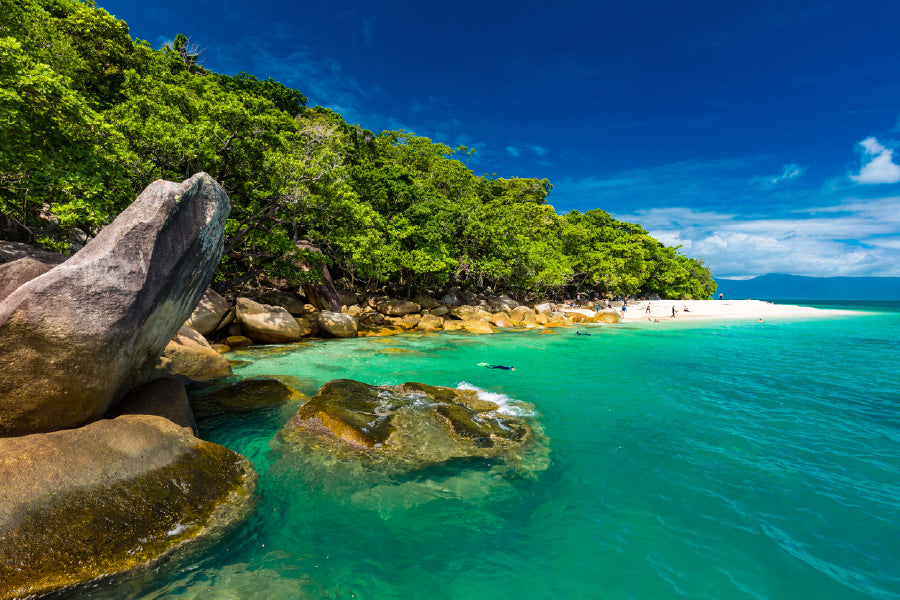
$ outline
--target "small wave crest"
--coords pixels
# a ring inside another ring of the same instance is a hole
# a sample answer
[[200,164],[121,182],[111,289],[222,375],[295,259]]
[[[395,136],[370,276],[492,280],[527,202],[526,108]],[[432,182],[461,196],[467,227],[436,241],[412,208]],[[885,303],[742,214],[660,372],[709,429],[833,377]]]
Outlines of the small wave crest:
[[491,392],[484,390],[466,382],[462,382],[457,385],[457,389],[475,391],[480,399],[492,402],[498,405],[497,413],[509,416],[522,417],[526,417],[535,416],[535,412],[523,406],[521,402],[501,393]]

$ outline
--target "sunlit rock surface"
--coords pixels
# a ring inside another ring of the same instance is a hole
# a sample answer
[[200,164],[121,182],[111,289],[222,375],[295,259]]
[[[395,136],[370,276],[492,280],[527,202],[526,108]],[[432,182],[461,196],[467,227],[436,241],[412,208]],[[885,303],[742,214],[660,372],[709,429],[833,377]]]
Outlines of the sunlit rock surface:
[[528,410],[512,410],[481,398],[475,390],[429,386],[418,382],[392,386],[373,386],[347,379],[329,381],[293,416],[282,431],[282,440],[341,457],[354,457],[371,465],[404,470],[412,470],[453,461],[475,459],[513,461],[520,460],[536,437],[532,425],[522,416]]
[[207,174],[201,173],[181,183],[158,180],[149,185],[135,201],[74,256],[44,274],[21,285],[0,303],[0,436],[13,436],[76,427],[97,419],[135,387],[150,379],[154,365],[165,347],[196,306],[223,254],[224,224],[231,206],[223,189]]
[[188,429],[159,416],[127,415],[95,422],[78,429],[0,439],[0,599],[26,597],[66,588],[149,564],[195,538],[214,534],[248,514],[256,477],[247,459],[224,447],[195,438]]

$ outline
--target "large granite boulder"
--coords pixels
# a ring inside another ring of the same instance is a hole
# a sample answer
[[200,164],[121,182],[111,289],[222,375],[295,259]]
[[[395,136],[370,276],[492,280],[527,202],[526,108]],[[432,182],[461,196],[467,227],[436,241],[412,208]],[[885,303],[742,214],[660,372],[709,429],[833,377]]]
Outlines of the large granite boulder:
[[409,318],[412,317],[419,317],[419,315],[408,315],[404,317],[396,317],[386,316],[382,326],[385,327],[395,329],[399,329],[402,331],[406,331],[414,328],[418,322],[418,318],[414,321]]
[[301,316],[307,313],[305,300],[292,293],[282,292],[267,294],[259,299],[260,303],[276,306],[280,306],[284,308],[290,313],[295,316]]
[[159,356],[198,302],[222,256],[224,224],[231,206],[223,189],[203,172],[179,184],[158,179],[78,253],[43,275],[22,285],[0,303],[0,436],[11,436],[76,427],[97,419],[133,388],[147,381]]
[[521,456],[533,438],[533,429],[523,415],[528,411],[511,411],[481,397],[475,390],[431,386],[419,383],[409,383],[393,386],[371,386],[351,379],[329,381],[293,416],[282,431],[282,440],[312,447],[341,456],[352,455],[365,461],[372,466],[413,470],[454,460],[483,459],[514,460]]
[[375,308],[379,313],[389,316],[402,316],[420,312],[423,308],[418,304],[409,300],[397,299],[387,299],[377,303]]
[[519,306],[509,311],[509,318],[513,323],[518,325],[520,322],[524,322],[528,316],[534,317],[537,314],[532,309],[526,306]]
[[597,323],[608,323],[606,324],[618,323],[620,320],[620,314],[615,310],[609,309],[605,309],[595,313],[593,317],[593,321]]
[[416,326],[416,329],[424,331],[435,331],[442,330],[444,321],[442,317],[435,316],[430,314],[425,314],[419,321]]
[[205,338],[198,332],[185,325],[180,328],[173,339],[166,346],[156,368],[156,376],[175,378],[183,383],[202,382],[213,380],[231,375],[232,371],[228,361],[219,352],[212,348]]
[[128,415],[97,421],[78,429],[0,439],[0,598],[31,597],[150,564],[196,538],[213,535],[249,513],[256,479],[247,459],[219,445],[199,440],[186,429],[160,416]]
[[473,317],[461,321],[462,328],[467,331],[474,333],[487,334],[491,334],[495,332],[490,322],[486,319],[478,317]]
[[442,299],[442,304],[449,306],[457,306],[462,304],[461,295],[459,291],[455,289],[451,289]]
[[489,306],[496,311],[507,312],[507,313],[515,308],[519,305],[517,302],[506,295],[503,295],[498,297],[491,296],[486,299]]
[[496,313],[492,315],[490,319],[490,323],[496,327],[503,328],[507,328],[513,326],[509,319],[509,317],[506,312],[501,312]]
[[208,288],[203,295],[186,322],[183,324],[205,336],[209,335],[230,322],[229,317],[231,306],[229,302],[212,288]]
[[48,251],[32,244],[20,242],[10,241],[6,238],[0,237],[0,264],[11,262],[24,258],[33,258],[42,262],[55,265],[65,261],[66,257],[57,253]]
[[236,302],[236,317],[245,335],[257,343],[288,343],[298,341],[302,336],[302,329],[293,316],[284,307],[261,304],[247,298],[238,298]]
[[512,324],[517,327],[531,328],[535,328],[539,326],[537,318],[538,315],[530,308],[523,306],[519,306],[509,312],[509,319]]
[[552,305],[548,302],[544,302],[534,305],[534,311],[539,314],[548,314],[552,312]]
[[356,319],[346,314],[338,313],[330,311],[321,311],[318,315],[318,325],[320,331],[331,337],[341,338],[356,337],[358,330],[358,324]]
[[455,319],[463,320],[474,317],[478,313],[480,309],[470,305],[458,305],[450,308],[449,312]]
[[7,263],[0,264],[0,303],[19,287],[25,283],[34,279],[50,270],[57,265],[48,263],[30,257],[26,257]]
[[439,317],[445,317],[449,315],[451,310],[449,306],[445,305],[441,305],[427,311],[427,315],[428,314]]
[[437,300],[430,296],[425,294],[420,293],[413,298],[413,302],[420,305],[422,309],[427,310],[436,308],[439,304]]

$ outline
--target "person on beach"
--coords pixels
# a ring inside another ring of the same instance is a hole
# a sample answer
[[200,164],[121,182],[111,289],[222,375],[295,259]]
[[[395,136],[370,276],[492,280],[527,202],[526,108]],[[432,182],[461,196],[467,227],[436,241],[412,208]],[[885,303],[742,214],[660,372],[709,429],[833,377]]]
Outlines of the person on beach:
[[651,310],[651,306],[648,301],[648,303],[645,312],[645,313],[650,314]]
[[683,312],[690,312],[687,306],[685,305],[683,308]]
[[672,307],[672,318],[675,318],[676,314],[676,309],[674,305]]

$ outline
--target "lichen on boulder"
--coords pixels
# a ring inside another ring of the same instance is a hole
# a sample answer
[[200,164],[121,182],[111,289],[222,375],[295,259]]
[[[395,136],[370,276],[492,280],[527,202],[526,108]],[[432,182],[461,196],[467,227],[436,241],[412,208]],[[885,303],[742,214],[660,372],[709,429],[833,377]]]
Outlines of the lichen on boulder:
[[370,466],[391,470],[410,471],[458,460],[481,459],[507,461],[520,460],[534,442],[535,432],[525,415],[528,410],[510,411],[493,402],[480,398],[476,390],[432,386],[420,383],[408,383],[390,386],[374,386],[348,379],[339,379],[324,384],[313,397],[300,408],[281,432],[281,439],[289,444],[319,449],[339,457],[359,459]]
[[247,515],[252,504],[255,475],[246,459],[224,447],[197,439],[188,430],[160,416],[127,415],[95,422],[77,429],[0,440],[0,599],[37,595],[74,586],[152,563],[195,538],[216,534]]
[[223,254],[224,224],[231,206],[224,190],[204,172],[180,183],[158,180],[148,186],[138,198],[79,252],[53,269],[18,287],[0,303],[0,436],[14,436],[76,427],[98,419],[134,388],[152,378],[153,365],[198,302]]

